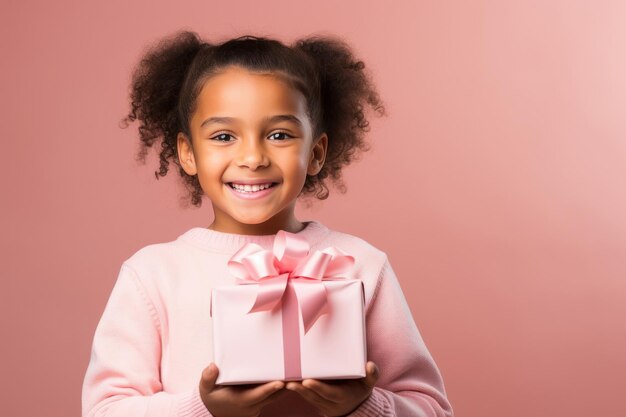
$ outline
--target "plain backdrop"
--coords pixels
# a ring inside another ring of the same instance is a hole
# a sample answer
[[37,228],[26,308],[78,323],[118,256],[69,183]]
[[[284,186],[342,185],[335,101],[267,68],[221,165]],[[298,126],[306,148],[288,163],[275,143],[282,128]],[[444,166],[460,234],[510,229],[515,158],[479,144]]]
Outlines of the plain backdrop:
[[94,332],[123,260],[147,244],[172,240],[192,226],[208,227],[213,216],[207,199],[201,209],[183,209],[178,202],[184,192],[174,173],[156,182],[154,173],[158,165],[153,151],[145,167],[133,162],[139,141],[135,124],[124,131],[117,124],[127,112],[130,72],[147,45],[180,29],[192,29],[211,42],[246,34],[274,36],[287,43],[310,34],[331,33],[348,41],[373,75],[390,117],[371,117],[370,151],[345,171],[347,194],[331,189],[331,197],[309,209],[298,207],[300,220],[316,219],[333,228],[362,237],[388,254],[425,342],[443,374],[448,395],[458,416],[626,416],[622,375],[626,367],[626,180],[626,3],[621,1],[255,1],[133,2],[3,1],[0,9],[2,153],[2,286],[0,290],[2,415],[63,417],[80,415],[80,394]]

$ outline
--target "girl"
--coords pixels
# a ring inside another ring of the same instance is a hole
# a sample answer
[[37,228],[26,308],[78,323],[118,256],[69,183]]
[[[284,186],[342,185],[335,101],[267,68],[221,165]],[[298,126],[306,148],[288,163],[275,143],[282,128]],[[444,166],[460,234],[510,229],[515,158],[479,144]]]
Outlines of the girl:
[[[363,111],[366,104],[385,115],[382,104],[360,61],[343,41],[329,37],[311,37],[287,46],[273,39],[245,36],[219,44],[205,43],[193,32],[184,31],[164,40],[146,53],[133,75],[130,112],[124,122],[140,119],[141,159],[145,160],[146,150],[160,140],[160,169],[156,177],[167,175],[169,162],[176,164],[194,206],[200,206],[204,194],[213,205],[214,221],[207,227],[194,227],[170,241],[146,246],[124,261],[96,330],[82,391],[82,417],[319,416],[418,416],[449,417],[453,416],[440,373],[413,320],[397,278],[385,253],[356,236],[330,229],[316,220],[302,222],[293,214],[297,198],[313,194],[321,200],[329,196],[325,181],[329,176],[345,192],[340,171],[356,157],[358,150],[367,150],[363,133],[369,130]],[[209,313],[209,294],[213,286],[233,283],[227,268],[228,259],[245,244],[253,242],[269,250],[279,229],[299,235],[314,249],[335,246],[356,258],[352,277],[364,281],[367,352],[366,376],[362,379],[336,380],[271,381],[263,384],[215,386],[219,370],[212,361],[212,320]]]

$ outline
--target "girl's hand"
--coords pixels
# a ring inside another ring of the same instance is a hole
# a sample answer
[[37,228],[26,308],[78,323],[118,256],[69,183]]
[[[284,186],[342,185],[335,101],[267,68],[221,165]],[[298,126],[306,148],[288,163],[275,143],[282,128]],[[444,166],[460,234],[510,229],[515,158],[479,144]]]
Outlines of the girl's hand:
[[262,384],[251,384],[227,386],[216,386],[215,382],[219,373],[217,366],[213,362],[203,370],[199,386],[200,396],[205,406],[214,417],[255,417],[259,415],[262,408],[269,403],[272,402],[285,393],[283,381],[273,381]]
[[294,391],[298,393],[309,402],[318,408],[321,413],[330,417],[344,416],[351,413],[364,401],[369,397],[378,378],[379,374],[378,369],[374,362],[368,361],[366,365],[366,377],[359,379],[329,380],[323,382],[319,380],[311,379],[306,379],[301,382],[295,381],[288,381],[286,388]]

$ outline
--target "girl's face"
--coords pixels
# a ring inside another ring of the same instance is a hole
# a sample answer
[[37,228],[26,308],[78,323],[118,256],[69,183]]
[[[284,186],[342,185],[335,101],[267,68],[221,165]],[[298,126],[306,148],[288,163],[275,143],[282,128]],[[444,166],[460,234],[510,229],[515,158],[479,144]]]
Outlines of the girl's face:
[[[245,234],[273,234],[281,229],[292,232],[300,231],[303,226],[294,216],[296,199],[303,187],[307,175],[316,175],[323,165],[327,147],[326,133],[313,140],[312,127],[306,113],[306,102],[303,95],[275,76],[252,73],[242,68],[233,66],[206,81],[198,97],[196,109],[190,121],[192,147],[182,132],[178,136],[178,155],[183,169],[190,175],[198,175],[199,183],[213,205],[215,221],[209,228],[223,232]],[[272,187],[257,191],[251,183]],[[250,192],[233,190],[233,184],[243,187]]]

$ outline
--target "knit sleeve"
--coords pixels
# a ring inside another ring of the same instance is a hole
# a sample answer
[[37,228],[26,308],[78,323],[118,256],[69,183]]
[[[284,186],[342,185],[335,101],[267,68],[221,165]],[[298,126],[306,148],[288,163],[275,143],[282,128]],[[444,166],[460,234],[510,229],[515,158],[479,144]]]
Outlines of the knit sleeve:
[[180,393],[171,393],[163,392],[160,377],[161,345],[159,320],[155,309],[136,274],[130,266],[124,263],[121,268],[118,277],[94,334],[90,360],[85,375],[82,388],[82,417],[126,417],[133,416],[156,417],[212,417],[199,396],[199,387]]
[[379,378],[370,396],[346,417],[407,417],[411,416],[428,417],[453,417],[453,410],[447,398],[442,377],[422,338],[413,318],[394,271],[387,257],[380,272],[376,289],[366,315],[366,323],[368,358],[376,364],[379,370]]

